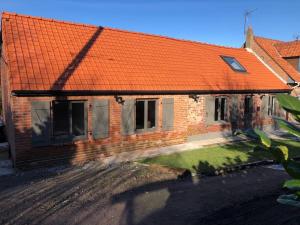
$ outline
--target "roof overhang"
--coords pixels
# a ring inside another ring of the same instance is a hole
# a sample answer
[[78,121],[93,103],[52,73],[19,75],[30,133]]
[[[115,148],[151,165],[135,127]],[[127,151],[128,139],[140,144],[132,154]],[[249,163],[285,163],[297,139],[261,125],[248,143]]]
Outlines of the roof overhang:
[[162,95],[160,94],[167,95],[178,95],[187,94],[185,95],[194,94],[203,94],[201,95],[208,94],[250,94],[273,93],[290,93],[292,89],[278,89],[262,90],[258,90],[252,89],[254,90],[162,90],[164,91],[158,90],[135,90],[125,91],[127,90],[120,91],[116,90],[104,91],[98,90],[100,91],[91,91],[83,90],[71,91],[49,90],[42,91],[28,90],[15,90],[11,92],[13,96],[23,97],[54,96],[93,96],[102,95],[106,96],[113,95]]

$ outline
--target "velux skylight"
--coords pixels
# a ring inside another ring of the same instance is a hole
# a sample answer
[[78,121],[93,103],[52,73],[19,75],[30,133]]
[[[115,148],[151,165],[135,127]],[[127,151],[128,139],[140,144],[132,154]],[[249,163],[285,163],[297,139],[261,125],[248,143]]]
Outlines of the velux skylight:
[[226,56],[221,56],[222,59],[235,71],[242,72],[246,72],[246,70],[234,57]]

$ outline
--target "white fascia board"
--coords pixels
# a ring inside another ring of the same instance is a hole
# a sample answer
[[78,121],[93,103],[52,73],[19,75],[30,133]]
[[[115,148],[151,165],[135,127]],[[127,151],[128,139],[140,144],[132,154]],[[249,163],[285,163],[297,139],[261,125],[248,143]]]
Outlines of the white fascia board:
[[248,52],[252,53],[259,61],[263,63],[263,65],[267,67],[276,77],[284,83],[287,84],[287,81],[286,81],[277,73],[266,63],[264,62],[262,58],[257,55],[253,50],[249,48],[245,48]]

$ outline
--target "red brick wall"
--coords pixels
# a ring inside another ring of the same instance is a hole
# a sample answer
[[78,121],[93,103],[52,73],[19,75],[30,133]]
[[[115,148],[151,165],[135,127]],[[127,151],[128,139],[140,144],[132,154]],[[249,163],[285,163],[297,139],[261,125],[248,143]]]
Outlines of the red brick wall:
[[290,58],[286,58],[284,59],[288,62],[298,71],[299,67],[299,57],[288,57]]
[[[206,124],[205,95],[200,97],[198,102],[196,102],[192,99],[187,100],[189,104],[188,111],[188,135],[193,135],[202,134],[210,132],[218,132],[231,131],[231,122],[215,122],[214,124],[208,125]],[[253,112],[252,116],[253,120],[252,122],[252,126],[261,128],[266,125],[270,125],[272,123],[272,119],[269,117],[265,118],[265,117],[261,111],[261,107],[262,101],[261,99],[264,94],[253,94]],[[238,95],[239,109],[239,115],[237,124],[240,129],[244,128],[244,100],[247,95],[242,94]],[[232,95],[219,95],[227,97],[227,120],[229,121],[232,102]]]
[[3,47],[1,53],[0,63],[1,81],[1,85],[2,105],[2,115],[5,125],[7,138],[10,145],[10,149],[11,155],[13,162],[15,162],[16,153],[15,152],[15,143],[14,126],[13,117],[11,109],[11,101],[10,94],[11,92],[8,78],[9,76],[9,70],[6,59],[7,59],[5,50],[4,46],[5,46],[3,43]]
[[[92,110],[89,106],[88,113],[88,139],[83,141],[77,141],[71,144],[61,146],[39,147],[34,149],[31,145],[31,101],[37,100],[48,101],[55,100],[51,97],[12,97],[13,104],[14,120],[16,131],[16,150],[17,154],[16,161],[17,166],[21,166],[29,162],[38,160],[39,161],[51,159],[55,160],[61,158],[71,158],[70,162],[74,162],[97,158],[116,154],[122,152],[155,147],[183,143],[187,137],[186,113],[187,109],[187,97],[178,95],[176,96],[123,96],[124,99],[131,98],[159,98],[159,108],[158,127],[156,131],[126,136],[121,135],[121,105],[116,102],[113,96],[93,97],[89,96],[71,97],[66,98],[69,100],[88,100],[89,104],[96,98],[110,99],[110,133],[109,138],[94,141],[92,137]],[[162,105],[161,103],[162,97],[174,97],[174,131],[162,131]]]
[[[158,127],[155,131],[146,133],[123,136],[121,133],[121,105],[116,102],[113,96],[104,96],[98,97],[88,96],[66,97],[69,100],[87,100],[89,104],[96,98],[110,100],[110,133],[108,138],[94,141],[92,137],[92,109],[88,106],[88,139],[62,145],[54,145],[46,147],[31,147],[31,101],[51,101],[55,99],[54,97],[11,97],[12,101],[16,138],[15,144],[16,156],[16,166],[20,167],[33,165],[36,163],[47,163],[51,164],[61,159],[72,163],[76,163],[82,161],[101,158],[124,152],[136,150],[145,150],[150,148],[170,145],[182,143],[186,141],[188,135],[200,134],[209,132],[222,131],[230,129],[230,123],[217,123],[213,125],[207,126],[205,122],[205,96],[201,96],[198,103],[186,95],[160,96],[122,96],[123,99],[132,98],[157,98],[159,102],[158,115]],[[162,131],[162,97],[174,97],[174,129],[171,131]],[[257,109],[260,105],[260,95],[254,95],[254,103],[253,124],[256,126],[269,123],[262,120],[260,113]],[[243,110],[243,100],[246,95],[240,95],[240,110]],[[230,105],[231,99],[228,95],[228,105]],[[241,127],[243,122],[241,119],[239,123]]]

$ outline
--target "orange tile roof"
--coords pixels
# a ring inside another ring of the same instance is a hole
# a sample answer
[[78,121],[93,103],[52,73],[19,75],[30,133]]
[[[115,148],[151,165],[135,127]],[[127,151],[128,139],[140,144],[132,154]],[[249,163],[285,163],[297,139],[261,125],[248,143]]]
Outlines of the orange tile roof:
[[300,55],[300,41],[299,40],[288,42],[283,42],[275,44],[276,49],[277,49],[282,57],[299,57]]
[[282,41],[276,40],[260,37],[255,37],[255,41],[266,51],[281,68],[290,76],[296,81],[300,82],[300,73],[289,63],[283,58],[285,56],[280,54],[283,51],[285,52],[287,50],[283,50],[283,47],[284,46],[288,43]]
[[[3,43],[6,54],[10,72],[10,81],[12,90],[63,90],[70,91],[74,90],[109,91],[200,91],[204,90],[211,91],[238,90],[285,90],[289,88],[277,78],[252,54],[241,48],[232,48],[176,39],[160,36],[81,24],[77,24],[8,13],[2,13]],[[233,56],[247,69],[248,73],[235,72],[221,59],[220,55]]]

